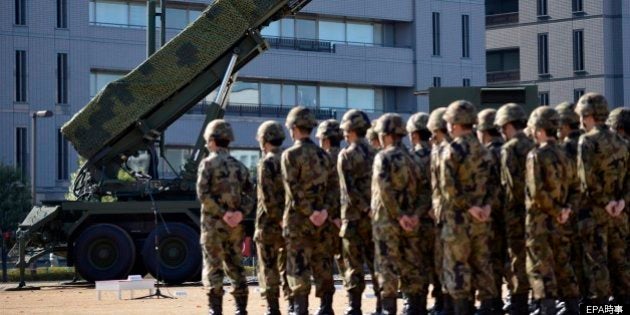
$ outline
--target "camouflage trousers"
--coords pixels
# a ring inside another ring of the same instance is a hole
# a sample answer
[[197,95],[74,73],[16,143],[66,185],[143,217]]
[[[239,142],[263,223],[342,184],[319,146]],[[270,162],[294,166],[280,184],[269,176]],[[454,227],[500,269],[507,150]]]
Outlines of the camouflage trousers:
[[434,266],[437,279],[441,285],[441,291],[444,293],[448,293],[447,289],[445,285],[444,272],[443,264],[444,260],[444,242],[440,236],[443,225],[443,223],[439,223],[434,229],[435,236],[435,244],[434,253],[435,257],[434,262]]
[[293,295],[309,295],[311,287],[311,276],[313,276],[316,289],[316,296],[321,297],[327,294],[333,294],[335,290],[333,279],[333,256],[330,250],[332,244],[326,241],[331,239],[326,237],[326,233],[331,233],[333,223],[327,222],[313,234],[300,237],[291,236],[286,239],[286,251],[287,255],[286,266],[287,278],[291,291]]
[[285,298],[290,298],[290,291],[286,273],[286,252],[284,246],[284,241],[280,235],[276,240],[276,242],[256,242],[258,261],[258,278],[260,286],[261,295],[264,297],[273,298],[279,298],[281,287],[284,294]]
[[511,294],[528,294],[530,287],[526,269],[526,253],[525,230],[525,208],[522,208],[506,210],[504,216],[506,220],[506,245],[508,254],[509,266],[506,272],[508,280],[508,288]]
[[432,294],[434,297],[442,291],[442,287],[438,271],[436,267],[437,253],[437,232],[435,224],[433,220],[429,218],[425,218],[420,221],[419,237],[420,241],[419,248],[420,248],[419,257],[422,261],[423,270],[422,272],[428,274],[429,283],[434,285]]
[[379,290],[376,275],[374,271],[374,244],[372,232],[371,222],[369,218],[362,218],[358,220],[348,221],[344,221],[340,233],[342,241],[342,254],[345,266],[344,281],[345,290],[349,291],[355,289],[363,292],[365,288],[364,271],[364,266],[366,264],[372,276],[374,292],[378,294]]
[[502,211],[496,210],[492,210],[492,218],[489,242],[490,252],[490,262],[492,267],[496,290],[501,296],[503,281],[504,279],[508,280],[507,269],[507,265],[508,257],[505,224],[505,220],[502,214]]
[[558,228],[554,218],[544,213],[540,213],[540,210],[535,210],[527,216],[526,265],[528,276],[534,299],[578,298],[580,294],[576,276],[570,263],[570,240],[567,240]]
[[422,242],[418,230],[408,232],[404,232],[397,222],[392,222],[388,224],[375,225],[372,227],[375,246],[375,271],[378,281],[381,298],[393,298],[398,296],[398,288],[403,294],[414,295],[426,295],[430,279],[429,275],[426,271],[432,267],[423,265],[423,260],[417,258],[421,250],[420,246]]
[[[583,243],[578,232],[577,215],[574,213],[569,219],[567,223],[562,225],[556,224],[560,242],[556,247],[559,252],[555,255],[557,264],[561,266],[571,266],[573,270],[576,279],[580,297],[586,296],[586,284],[583,261]],[[560,298],[576,297],[572,287],[568,290],[561,287],[559,292]]]
[[331,238],[325,242],[331,243],[331,247],[326,251],[333,254],[333,259],[336,264],[337,270],[339,275],[342,279],[344,286],[346,281],[345,277],[346,269],[347,269],[345,261],[342,254],[343,252],[343,246],[342,239],[340,236],[340,228],[333,224],[330,224],[329,231],[325,237]]
[[212,295],[223,295],[223,280],[225,273],[230,278],[232,285],[232,289],[231,294],[236,297],[248,295],[248,289],[244,269],[242,265],[242,247],[244,236],[243,227],[240,225],[234,228],[230,228],[221,220],[204,220],[202,225],[201,236],[201,244],[203,255],[203,263],[202,280],[205,288]]
[[489,223],[475,222],[467,212],[454,214],[461,217],[454,220],[447,220],[443,226],[441,233],[441,237],[444,242],[443,255],[443,268],[444,280],[447,291],[453,299],[472,299],[471,293],[474,289],[478,291],[478,299],[483,300],[499,297],[496,287],[490,262],[490,251],[488,246],[489,236]]
[[604,299],[611,295],[625,297],[629,296],[630,274],[628,263],[628,252],[627,248],[628,226],[627,219],[611,218],[602,207],[591,207],[580,210],[578,227],[580,235],[584,243],[584,264],[587,286],[588,298],[595,299]]

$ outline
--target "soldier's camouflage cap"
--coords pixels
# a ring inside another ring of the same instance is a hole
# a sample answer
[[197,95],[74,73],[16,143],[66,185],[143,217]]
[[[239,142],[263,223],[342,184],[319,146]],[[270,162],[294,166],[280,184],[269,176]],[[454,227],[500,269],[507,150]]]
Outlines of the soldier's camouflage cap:
[[496,127],[494,124],[495,119],[497,110],[489,108],[483,110],[478,113],[477,118],[478,122],[477,123],[476,129],[480,131],[485,131],[495,129],[496,131]]
[[530,116],[527,125],[531,130],[542,129],[557,129],[559,126],[559,122],[560,118],[556,110],[549,106],[542,106],[535,109]]
[[218,140],[226,140],[231,142],[234,141],[234,137],[233,130],[230,124],[226,121],[222,119],[216,119],[209,123],[206,128],[204,132],[204,138],[207,142],[211,139]]
[[407,134],[405,129],[403,120],[401,116],[397,114],[391,113],[387,113],[382,116],[378,119],[374,128],[374,131],[379,134],[392,134],[396,135],[403,136]]
[[432,132],[434,132],[438,130],[443,130],[447,129],[446,122],[443,118],[444,115],[446,111],[446,107],[440,107],[431,112],[427,125],[428,129]]
[[298,106],[291,109],[287,116],[286,122],[285,126],[289,129],[295,127],[308,129],[312,129],[317,127],[317,121],[314,115],[311,110],[303,106]]
[[335,140],[339,141],[343,139],[343,135],[338,121],[334,119],[329,119],[320,123],[317,129],[316,133],[316,137],[320,139],[328,139]]
[[286,137],[285,132],[283,126],[279,123],[273,120],[269,120],[264,122],[259,126],[256,137],[257,141],[265,143],[265,142],[278,141],[284,141]]
[[575,108],[575,112],[582,117],[591,116],[591,115],[598,121],[605,121],[609,113],[608,104],[606,98],[602,95],[598,93],[592,93],[592,92],[584,95],[580,98]]
[[422,130],[428,130],[427,123],[428,125],[429,115],[423,112],[419,112],[419,113],[414,114],[408,119],[406,127],[407,132],[410,133],[416,132]]
[[616,129],[623,129],[626,133],[630,133],[630,108],[620,108],[622,107],[612,110],[606,121],[606,125],[611,128]]
[[366,113],[362,111],[356,109],[352,109],[345,113],[342,119],[341,123],[340,128],[347,131],[351,131],[364,132],[368,130],[371,126],[370,120]]
[[500,107],[496,114],[495,121],[495,126],[501,127],[509,123],[521,121],[519,122],[527,122],[528,118],[526,113],[522,106],[514,103],[509,103]]
[[568,102],[563,102],[555,106],[555,110],[556,110],[559,116],[559,123],[562,125],[567,124],[569,125],[579,123],[580,120],[579,117],[575,111],[575,104]]
[[447,108],[443,118],[447,123],[465,125],[472,125],[476,124],[477,120],[476,114],[476,109],[474,105],[470,102],[465,100],[457,100],[459,101],[452,102]]

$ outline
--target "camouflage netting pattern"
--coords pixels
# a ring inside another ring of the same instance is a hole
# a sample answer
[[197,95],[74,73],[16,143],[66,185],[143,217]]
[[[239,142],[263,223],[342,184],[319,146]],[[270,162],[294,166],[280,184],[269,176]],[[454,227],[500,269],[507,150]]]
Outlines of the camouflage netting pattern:
[[79,154],[85,158],[90,158],[109,142],[121,134],[143,116],[156,109],[164,101],[213,63],[238,41],[249,28],[257,27],[261,20],[272,8],[284,0],[218,0],[207,8],[200,17],[153,55],[124,77],[108,84],[81,110],[63,126],[62,132],[67,139],[71,141]]

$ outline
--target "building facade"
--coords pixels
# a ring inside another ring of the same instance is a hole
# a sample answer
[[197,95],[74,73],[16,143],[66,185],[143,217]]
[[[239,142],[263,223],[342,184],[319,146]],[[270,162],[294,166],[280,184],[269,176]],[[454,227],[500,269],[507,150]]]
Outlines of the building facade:
[[630,2],[622,0],[539,0],[524,1],[514,0],[487,0],[486,4],[487,54],[487,81],[489,85],[510,85],[533,84],[538,85],[540,104],[557,104],[564,101],[576,101],[584,92],[594,91],[603,93],[608,99],[611,106],[630,106],[630,72]]
[[[316,109],[320,118],[341,117],[348,108],[361,108],[375,116],[385,112],[411,113],[428,110],[428,97],[418,92],[433,86],[482,86],[486,84],[484,0],[314,0],[297,15],[274,23],[262,31],[272,48],[243,68],[231,94],[227,117],[235,126],[236,138],[232,153],[250,167],[254,168],[259,156],[254,137],[258,124],[267,119],[283,120],[289,108],[296,105],[305,105]],[[54,117],[37,119],[37,199],[62,199],[70,181],[70,173],[78,166],[78,158],[71,145],[59,133],[61,126],[67,121],[109,82],[123,76],[146,58],[146,0],[16,0],[3,2],[0,19],[0,162],[19,167],[29,179],[30,139],[32,131],[30,112],[38,110],[52,110]],[[203,126],[203,103],[166,130],[167,157],[176,171],[181,167]],[[167,12],[167,38],[171,38],[197,17],[210,0],[169,1]],[[163,176],[174,176],[171,167],[161,166]]]

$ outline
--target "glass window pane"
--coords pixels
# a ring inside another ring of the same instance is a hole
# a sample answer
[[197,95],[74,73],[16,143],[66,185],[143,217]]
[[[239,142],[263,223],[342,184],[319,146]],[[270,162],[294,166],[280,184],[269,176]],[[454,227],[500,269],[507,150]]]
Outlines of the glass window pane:
[[147,17],[146,6],[145,4],[137,3],[130,3],[130,11],[129,24],[132,26],[146,26],[147,24]]
[[193,22],[201,15],[201,11],[191,9],[190,11],[189,9],[189,24]]
[[96,22],[101,23],[107,24],[128,25],[128,8],[127,3],[123,3],[115,1],[99,1],[95,3],[95,18]]
[[345,108],[347,107],[347,102],[346,89],[337,87],[320,87],[320,103],[322,107]]
[[295,20],[292,18],[285,18],[281,20],[281,36],[291,38],[295,37]]
[[309,107],[316,107],[317,105],[317,88],[314,86],[307,86],[300,85],[298,88],[297,93],[298,91],[297,98],[297,105],[301,105]]
[[502,58],[502,54],[499,52],[491,52],[487,53],[487,60],[486,58],[487,66],[487,70],[488,72],[492,72],[503,71]]
[[187,16],[187,10],[183,9],[177,9],[167,8],[166,28],[181,29],[186,27],[188,23]]
[[296,105],[296,89],[295,85],[288,85],[286,84],[282,86],[282,105],[288,106],[292,106]]
[[262,29],[261,34],[264,36],[279,37],[280,35],[280,22],[278,21],[274,21],[267,26]]
[[281,105],[281,84],[261,84],[260,90],[261,100],[261,105]]
[[92,23],[96,22],[95,17],[95,3],[91,1],[89,3],[89,22]]
[[381,45],[383,44],[383,25],[381,24],[373,24],[374,38],[374,44]]
[[519,51],[510,51],[505,53],[504,58],[504,70],[517,70],[520,68]]
[[317,33],[316,24],[315,20],[297,19],[296,20],[296,36],[297,38],[306,39],[317,39]]
[[341,42],[345,42],[345,24],[340,22],[324,21],[319,21],[319,39],[324,41]]
[[348,108],[354,108],[364,110],[373,111],[375,108],[375,92],[373,89],[363,88],[348,88]]
[[259,90],[258,83],[240,82],[236,82],[233,87],[232,92],[229,99],[230,103],[241,104],[259,104]]
[[104,88],[107,84],[120,78],[123,77],[123,74],[111,73],[104,73],[100,72],[102,73],[96,73],[96,78],[95,95]]
[[375,89],[375,99],[374,110],[377,111],[383,111],[384,109],[384,98],[385,98],[383,89]]
[[349,44],[355,43],[370,44],[374,43],[374,30],[373,25],[365,23],[358,23],[355,22],[347,24],[347,40]]

